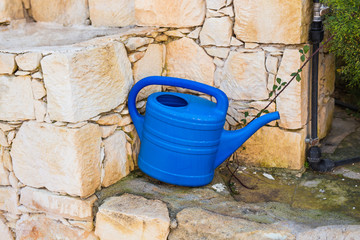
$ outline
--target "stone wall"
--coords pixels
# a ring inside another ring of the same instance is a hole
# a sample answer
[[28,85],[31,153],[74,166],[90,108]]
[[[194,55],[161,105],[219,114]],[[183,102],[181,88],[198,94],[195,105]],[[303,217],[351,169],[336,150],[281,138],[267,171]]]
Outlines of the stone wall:
[[[4,0],[0,5],[0,22],[4,31],[13,31],[17,26],[24,27],[32,21],[63,25],[68,29],[93,29],[97,27],[124,27],[119,34],[104,36],[68,45],[40,47],[30,42],[18,48],[0,49],[0,232],[4,239],[36,239],[40,237],[51,239],[56,235],[64,239],[114,239],[104,232],[113,230],[103,222],[112,222],[112,203],[111,199],[100,209],[95,233],[93,206],[97,196],[93,194],[104,187],[108,187],[127,175],[136,167],[136,158],[139,147],[139,141],[126,106],[127,94],[134,83],[147,76],[157,75],[187,78],[220,88],[228,95],[230,101],[225,129],[239,129],[245,112],[249,112],[248,121],[269,101],[269,94],[277,76],[288,82],[291,73],[297,70],[301,65],[299,49],[306,44],[311,14],[310,1],[248,0],[132,0],[88,0]],[[309,71],[306,67],[301,74],[302,81],[292,83],[268,110],[278,110],[282,119],[261,129],[232,156],[249,165],[301,169],[305,159],[305,141],[309,119],[308,115]],[[320,136],[324,137],[330,127],[334,101],[330,96],[334,89],[334,57],[327,53],[322,53],[320,64],[320,119]],[[163,204],[137,199],[140,205],[159,208],[161,219],[152,219],[144,209],[144,219],[149,219],[149,229],[139,228],[142,218],[135,221],[133,232],[143,231],[144,236],[150,236],[152,231],[159,231],[157,239],[166,239],[169,222]],[[141,92],[137,106],[141,112],[145,112],[146,98],[152,92],[160,91],[164,87],[152,86]],[[117,201],[131,201],[126,196]],[[4,43],[9,40],[0,37]]]

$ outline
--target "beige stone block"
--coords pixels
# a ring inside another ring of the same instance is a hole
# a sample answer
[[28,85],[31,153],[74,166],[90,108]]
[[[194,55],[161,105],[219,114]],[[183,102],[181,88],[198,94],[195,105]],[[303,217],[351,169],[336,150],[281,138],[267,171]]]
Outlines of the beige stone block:
[[97,121],[98,124],[107,126],[110,125],[118,125],[120,122],[122,118],[122,116],[120,114],[114,113],[113,114],[105,115],[101,117]]
[[245,44],[234,37],[231,37],[230,45],[233,46],[241,46]]
[[52,22],[62,24],[66,26],[69,25],[81,25],[85,23],[89,16],[88,4],[88,0],[49,0],[45,1],[41,0],[31,0],[31,7],[32,15],[35,20],[39,22]]
[[92,210],[94,202],[97,200],[96,196],[94,195],[86,199],[81,199],[77,197],[62,196],[42,189],[37,189],[29,187],[26,187],[21,190],[20,204],[24,205],[29,209],[40,212],[49,213],[56,216],[77,220],[92,220],[93,218]]
[[[299,83],[294,79],[292,83],[280,94],[276,101],[277,109],[280,114],[280,118],[279,123],[281,127],[288,129],[299,129],[303,127],[306,123],[308,118],[308,66],[303,69],[300,75],[302,79]],[[277,77],[282,79],[283,82],[288,82],[291,78],[291,73],[295,72],[299,69],[302,64],[299,51],[296,49],[285,49],[282,61],[278,72]]]
[[188,38],[197,39],[198,39],[200,32],[202,28],[201,27],[197,27],[196,29],[191,32],[187,35]]
[[185,35],[181,32],[178,30],[171,30],[164,32],[165,35],[173,37],[184,37]]
[[94,26],[105,26],[118,27],[122,27],[135,24],[135,10],[134,1],[124,0],[109,0],[105,1],[101,0],[89,0],[89,9],[91,24]]
[[262,50],[257,52],[252,52],[248,53],[240,52],[231,52],[225,63],[222,73],[220,76],[220,89],[224,91],[229,98],[236,100],[264,100],[268,98],[267,83],[267,79],[265,67],[265,54]]
[[[144,57],[134,64],[133,73],[134,71],[134,77],[135,83],[142,79],[149,76],[161,76],[164,67],[165,61],[165,51],[166,53],[165,45],[154,44],[149,45]],[[161,91],[161,86],[157,85],[148,86],[143,89],[138,95],[137,99],[139,100],[147,98],[151,93],[157,92]]]
[[151,43],[155,40],[151,38],[137,37],[132,37],[128,39],[125,44],[127,48],[131,51],[133,51],[141,47]]
[[278,66],[279,60],[277,57],[269,56],[266,59],[266,68],[269,73],[276,75],[278,70]]
[[5,123],[1,123],[0,121],[0,129],[4,131],[5,132],[10,131],[16,128],[16,126]]
[[17,55],[15,59],[18,66],[21,70],[29,71],[33,71],[37,69],[40,65],[40,61],[42,57],[42,54],[37,52],[28,52],[30,53],[26,53]]
[[110,42],[105,45],[83,48],[79,50],[74,48],[66,52],[57,52],[43,58],[41,62],[44,76],[45,86],[47,90],[48,110],[51,120],[70,122],[76,122],[86,120],[95,116],[103,112],[109,111],[124,102],[133,83],[131,64],[127,57],[127,53],[123,44],[118,42]]
[[235,20],[234,32],[238,39],[247,42],[270,43],[299,44],[304,43],[308,40],[308,31],[312,15],[312,11],[310,1],[306,1],[290,0],[286,1],[278,0],[234,0]]
[[80,228],[90,232],[91,231],[94,229],[94,225],[92,220],[90,221],[82,221],[72,220],[68,220],[68,221],[72,226]]
[[203,27],[200,33],[200,39],[201,45],[208,45],[225,46],[230,46],[230,43],[232,35],[232,28],[233,24],[232,20],[228,17],[221,17],[219,18],[206,18],[205,23],[204,21]]
[[230,17],[234,17],[234,11],[232,6],[230,6],[219,10],[219,12],[229,16]]
[[112,125],[110,126],[100,126],[102,137],[102,138],[106,138],[113,134],[115,131],[117,127],[117,125]]
[[116,131],[115,133],[103,141],[105,149],[105,157],[103,165],[104,170],[104,174],[102,182],[102,186],[106,187],[111,185],[115,183],[130,173],[130,169],[129,164],[127,157],[126,146],[126,137],[124,131]]
[[6,240],[14,240],[14,238],[9,227],[6,225],[4,219],[0,218],[0,233],[1,239]]
[[344,239],[344,240],[351,239],[355,239],[359,238],[360,234],[360,226],[358,225],[332,225],[330,226],[322,226],[304,231],[299,233],[296,238],[297,240],[318,239],[325,239],[329,240]]
[[22,120],[35,119],[33,101],[33,96],[31,86],[31,77],[27,76],[16,77],[3,75],[4,76],[0,76],[0,120],[11,121]]
[[[4,165],[5,168],[9,171],[13,171],[12,163],[11,158],[9,151],[10,150],[5,149],[4,151],[3,149],[2,157],[2,161]],[[1,157],[1,153],[0,155]]]
[[35,116],[37,122],[44,122],[45,117],[47,110],[47,104],[45,102],[37,100],[34,100],[34,104]]
[[4,53],[0,53],[0,74],[13,74],[17,67],[15,61],[15,55],[13,54]]
[[210,9],[218,10],[225,6],[226,4],[226,0],[206,0],[206,7]]
[[319,56],[319,95],[323,94],[326,95],[330,95],[334,92],[335,88],[335,73],[336,69],[335,62],[335,58],[334,54],[330,54],[320,53]]
[[0,162],[0,186],[8,186],[10,185],[9,178],[9,171],[5,168],[3,163]]
[[209,48],[205,48],[205,51],[211,56],[221,58],[227,58],[228,54],[229,56],[230,48],[223,48],[215,47],[211,47]]
[[335,102],[334,98],[328,97],[329,96],[325,97],[320,96],[320,102],[318,108],[318,135],[319,139],[323,138],[328,134],[331,129],[335,106]]
[[75,228],[68,225],[63,224],[62,222],[55,219],[50,219],[44,215],[38,214],[29,216],[24,214],[16,224],[16,233],[17,239],[21,240],[26,239],[32,240],[39,239],[66,239],[77,240],[99,240],[94,233],[79,228]]
[[97,214],[96,228],[95,233],[99,236],[101,240],[112,240],[116,239],[121,240],[134,240],[138,239],[155,240],[166,240],[169,232],[170,220],[168,210],[165,203],[158,200],[148,200],[142,197],[129,194],[125,194],[119,197],[113,197],[109,198],[101,205]]
[[22,0],[2,0],[0,3],[0,23],[6,22],[10,22],[12,20],[16,19],[20,19],[24,18],[22,3]]
[[137,25],[144,26],[176,27],[189,27],[202,25],[205,17],[205,0],[175,0],[171,1],[163,0],[135,0],[135,17]]
[[18,214],[20,213],[17,208],[18,206],[18,199],[17,190],[11,187],[0,187],[0,210],[6,211],[11,213],[14,214]]
[[80,128],[72,129],[64,127],[56,127],[50,124],[31,121],[23,123],[13,142],[11,154],[13,162],[13,167],[17,178],[26,185],[38,188],[44,187],[52,191],[68,194],[74,196],[87,197],[94,193],[100,184],[100,153],[101,133],[98,125],[92,124],[88,124]]
[[0,132],[0,146],[8,147],[9,146],[7,138],[5,134],[1,129]]
[[[141,59],[145,54],[145,52],[136,52],[131,54],[130,53],[129,58],[130,62],[134,63],[135,62]],[[164,34],[163,36],[165,36]]]
[[235,152],[235,157],[238,159],[242,159],[243,164],[252,166],[265,167],[270,167],[294,169],[300,170],[303,166],[305,161],[305,142],[306,132],[304,129],[297,131],[288,131],[275,127],[269,127],[265,126],[261,128],[244,143],[245,151],[241,148]]
[[192,40],[188,38],[182,38],[182,39],[171,42],[167,44],[166,49],[166,57],[167,75],[172,77],[176,77],[183,78],[196,81],[207,84],[213,86],[215,66],[211,57],[207,55],[203,48],[199,46]]
[[46,95],[46,91],[42,82],[37,80],[34,80],[34,78],[31,82],[32,90],[34,98],[34,99],[38,100],[42,98]]

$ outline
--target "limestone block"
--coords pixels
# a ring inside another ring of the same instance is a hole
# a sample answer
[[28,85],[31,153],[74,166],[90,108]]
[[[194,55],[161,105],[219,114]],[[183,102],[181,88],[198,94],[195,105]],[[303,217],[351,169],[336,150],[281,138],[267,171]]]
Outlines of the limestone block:
[[320,97],[320,101],[318,108],[318,137],[321,139],[325,137],[328,133],[330,131],[334,113],[335,106],[335,102],[334,98],[328,97]]
[[30,53],[26,53],[18,55],[17,55],[15,59],[18,66],[21,70],[29,71],[33,71],[37,69],[40,65],[40,61],[42,57],[42,54],[38,52],[28,52]]
[[53,22],[65,25],[80,25],[85,23],[89,16],[88,4],[88,0],[49,0],[45,1],[41,0],[31,0],[31,7],[32,15],[35,20],[39,22]]
[[310,1],[305,1],[291,0],[287,1],[277,0],[234,0],[235,20],[234,32],[238,39],[247,42],[270,43],[299,44],[304,43],[308,40],[308,34],[309,24],[311,20],[312,12]]
[[206,0],[206,7],[210,9],[213,9],[218,10],[226,5],[226,0]]
[[97,121],[98,124],[107,126],[110,125],[118,125],[120,122],[122,118],[123,117],[119,114],[113,113],[114,114],[105,115],[101,117]]
[[233,46],[241,46],[245,44],[234,37],[231,37],[230,45]]
[[191,32],[187,35],[188,38],[197,39],[199,36],[200,32],[202,28],[201,27],[197,27],[196,29]]
[[44,78],[45,86],[47,90],[48,110],[51,120],[70,122],[76,122],[86,120],[99,114],[110,110],[116,107],[125,101],[128,93],[133,83],[131,65],[130,61],[128,60],[125,48],[122,43],[116,42],[107,43],[109,44],[85,48],[78,51],[74,49],[64,52],[60,52],[52,54],[43,58],[41,62]]
[[122,27],[135,24],[135,10],[134,1],[124,0],[109,0],[105,1],[101,0],[89,0],[89,9],[91,24],[94,26],[103,26]]
[[17,208],[18,206],[18,199],[17,190],[11,187],[0,187],[0,210],[7,211],[13,214],[18,214],[20,213]]
[[0,132],[0,146],[8,147],[9,146],[7,138],[5,134],[1,129]]
[[[13,74],[17,67],[15,61],[15,55],[13,54],[4,53],[0,53],[0,74]],[[0,15],[1,17],[1,13]]]
[[0,233],[1,239],[6,240],[14,240],[14,238],[12,234],[10,229],[9,228],[5,223],[5,222],[1,217],[0,219]]
[[142,197],[129,194],[125,194],[119,197],[113,197],[109,198],[101,205],[97,214],[96,228],[95,233],[99,236],[101,240],[111,240],[115,239],[122,240],[134,240],[138,239],[157,240],[166,240],[169,232],[170,219],[168,214],[168,210],[165,203],[158,200],[148,200]]
[[135,62],[142,58],[145,54],[145,52],[135,52],[131,54],[130,53],[129,58],[130,62],[134,63]]
[[233,23],[230,17],[221,17],[219,18],[207,18],[204,23],[202,29],[200,33],[200,39],[201,45],[207,45],[226,46],[230,46],[230,42],[232,35],[232,27]]
[[293,131],[288,131],[275,127],[269,127],[265,126],[261,128],[243,144],[245,151],[241,148],[235,152],[235,157],[238,159],[243,159],[243,164],[248,165],[262,167],[270,167],[294,169],[300,170],[303,167],[305,159],[305,142],[306,132],[305,130]]
[[31,82],[32,90],[34,98],[34,99],[38,100],[42,98],[46,95],[46,91],[42,82],[34,79]]
[[211,47],[209,48],[205,48],[206,52],[211,56],[221,58],[227,58],[228,54],[229,56],[230,49],[228,48],[221,48],[215,47]]
[[232,6],[230,6],[219,10],[219,12],[229,16],[230,17],[234,17],[234,11]]
[[205,17],[205,0],[175,0],[171,1],[163,0],[135,0],[135,17],[137,25],[144,26],[151,26],[174,27],[189,27],[202,25]]
[[[165,45],[154,44],[149,45],[144,57],[134,64],[134,69],[133,67],[134,74],[134,78],[135,82],[136,82],[146,77],[151,76],[161,76],[164,67],[165,61],[165,51],[166,53]],[[152,85],[154,86],[149,86],[144,88],[138,95],[137,99],[141,100],[146,98],[152,93],[161,91],[161,86],[157,85]]]
[[31,78],[28,76],[21,76],[17,77],[4,75],[0,77],[0,120],[11,121],[22,120],[35,119],[33,101],[33,96],[31,86]]
[[301,232],[298,234],[296,239],[300,240],[315,239],[326,239],[331,240],[342,239],[346,240],[347,239],[355,239],[359,238],[360,234],[360,229],[359,225],[332,225],[330,226],[323,226]]
[[[11,158],[11,157],[9,152],[10,151],[5,149],[2,154],[2,161],[4,165],[5,168],[9,171],[13,171],[12,163]],[[1,153],[0,155],[1,157]]]
[[171,42],[167,44],[166,49],[166,57],[167,75],[172,77],[176,77],[183,78],[196,81],[207,84],[212,86],[214,76],[215,66],[211,57],[207,55],[203,48],[199,47],[194,41],[188,38],[182,38],[182,39]]
[[102,137],[102,138],[106,138],[113,134],[115,131],[117,127],[116,125],[112,125],[110,126],[100,126]]
[[77,220],[93,220],[92,208],[94,203],[97,199],[95,195],[83,200],[77,197],[62,196],[48,191],[43,189],[37,189],[29,187],[24,187],[21,191],[20,203],[28,208],[36,211],[48,213],[61,217]]
[[152,43],[155,40],[151,38],[136,37],[132,37],[128,39],[125,44],[126,44],[126,47],[131,51],[135,50],[145,45]]
[[24,18],[22,3],[22,0],[2,0],[0,3],[0,23],[7,22],[8,22],[14,19],[20,19]]
[[45,102],[37,100],[34,100],[34,105],[35,115],[36,121],[40,122],[44,122],[45,117],[47,109],[47,104]]
[[45,187],[51,191],[59,192],[82,197],[87,197],[94,193],[100,184],[100,153],[101,133],[99,127],[94,124],[87,124],[80,128],[70,129],[63,127],[57,127],[50,124],[31,121],[23,123],[13,142],[11,154],[13,162],[13,167],[17,178],[26,185],[38,188]]
[[269,73],[276,75],[278,70],[278,66],[279,60],[277,57],[268,56],[266,59],[266,68]]
[[236,100],[263,100],[268,98],[267,84],[267,80],[265,66],[265,54],[262,50],[257,52],[252,52],[248,53],[240,52],[231,52],[228,58],[225,63],[222,73],[220,77],[220,89],[224,91],[229,98]]
[[57,220],[48,218],[44,215],[36,214],[31,216],[27,215],[23,215],[20,219],[16,224],[16,235],[19,240],[25,239],[29,240],[44,239],[57,239],[86,240],[98,240],[94,233],[78,228],[73,227],[66,225],[61,222]]
[[105,152],[105,157],[103,165],[104,170],[104,174],[102,182],[102,186],[106,187],[111,185],[115,183],[130,173],[130,169],[129,164],[127,157],[126,146],[126,137],[124,131],[116,131],[113,135],[104,140]]
[[0,150],[0,186],[6,186],[10,185],[9,178],[9,173],[8,168],[7,170],[3,161],[3,150]]
[[[300,75],[302,79],[299,83],[295,80],[280,94],[276,101],[277,105],[277,109],[280,114],[280,118],[279,123],[281,127],[289,129],[300,129],[306,124],[308,116],[308,73],[308,66],[303,69]],[[300,67],[302,63],[300,59],[300,54],[297,49],[285,49],[282,61],[278,72],[277,77],[282,79],[283,81],[288,82],[291,78],[290,74],[297,71]]]
[[335,69],[336,71],[335,62],[335,58],[334,54],[328,54],[320,53],[319,56],[319,95],[323,94],[326,95],[330,95],[334,92],[335,88]]

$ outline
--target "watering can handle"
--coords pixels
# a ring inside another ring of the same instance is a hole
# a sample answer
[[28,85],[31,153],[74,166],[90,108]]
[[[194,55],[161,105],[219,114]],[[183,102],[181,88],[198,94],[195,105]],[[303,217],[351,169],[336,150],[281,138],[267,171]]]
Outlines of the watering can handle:
[[217,103],[216,106],[217,109],[222,112],[226,112],[228,108],[228,98],[224,92],[214,87],[201,83],[189,80],[179,78],[159,76],[151,76],[143,79],[137,82],[132,88],[129,94],[128,101],[128,109],[138,133],[140,134],[142,132],[142,128],[144,117],[137,111],[136,106],[136,97],[140,90],[145,87],[149,85],[165,85],[169,86],[180,87],[197,91],[210,95],[216,98]]

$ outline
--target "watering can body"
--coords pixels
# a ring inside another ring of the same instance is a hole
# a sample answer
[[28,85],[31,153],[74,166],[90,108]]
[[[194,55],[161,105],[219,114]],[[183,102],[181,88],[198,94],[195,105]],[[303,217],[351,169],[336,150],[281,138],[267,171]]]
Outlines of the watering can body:
[[[164,182],[177,185],[194,187],[206,185],[212,181],[215,168],[225,160],[249,137],[254,133],[253,129],[232,131],[223,130],[228,106],[228,100],[225,94],[219,89],[193,81],[176,78],[155,76],[145,78],[135,84],[130,92],[128,101],[129,111],[141,141],[138,163],[140,169],[148,175]],[[194,95],[172,92],[157,92],[150,95],[147,100],[145,116],[140,115],[136,109],[135,103],[137,94],[143,87],[154,84],[181,87],[202,92],[215,97],[216,103]],[[270,119],[278,117],[278,113]]]

